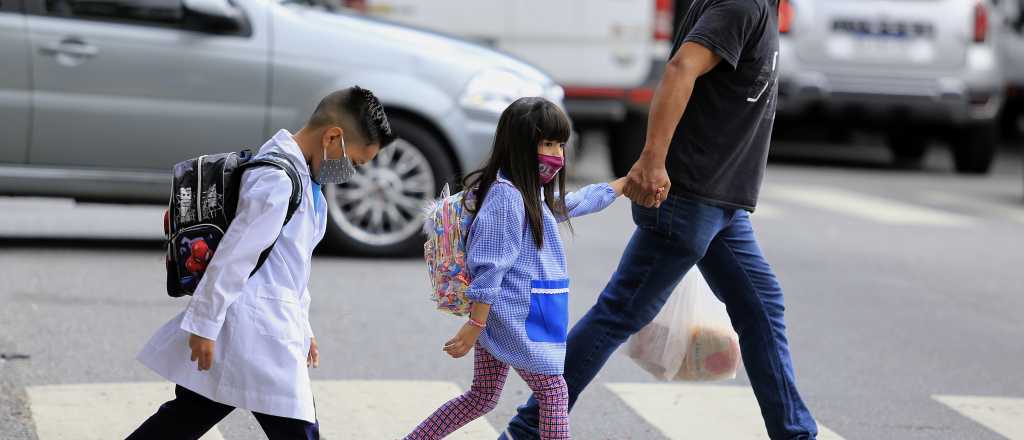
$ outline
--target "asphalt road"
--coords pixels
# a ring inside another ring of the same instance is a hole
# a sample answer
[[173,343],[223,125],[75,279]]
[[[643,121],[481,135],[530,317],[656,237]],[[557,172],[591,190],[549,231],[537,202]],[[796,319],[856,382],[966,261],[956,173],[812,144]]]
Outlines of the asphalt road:
[[[788,330],[800,389],[821,424],[844,439],[977,439],[1024,438],[1024,212],[1022,156],[1004,152],[993,173],[980,178],[953,175],[947,151],[932,152],[923,171],[890,170],[885,164],[885,150],[813,144],[777,145],[754,224],[763,247],[786,289]],[[41,421],[43,404],[27,398],[50,385],[157,383],[161,380],[132,359],[155,328],[180,311],[186,302],[165,297],[159,240],[160,208],[87,205],[48,200],[0,199],[0,353],[21,353],[31,358],[0,361],[0,439],[33,439],[54,417]],[[322,254],[314,259],[312,321],[322,349],[322,367],[313,372],[314,380],[337,385],[367,380],[403,390],[438,381],[468,388],[472,362],[447,358],[439,349],[461,323],[429,308],[426,273],[421,260],[362,260]],[[728,394],[747,390],[745,375],[721,384],[732,388],[681,388],[657,383],[619,352],[584,395],[571,418],[576,439],[637,439],[704,438],[733,424],[754,426],[749,438],[765,438],[751,402]],[[565,238],[573,284],[571,320],[581,317],[606,283],[632,230],[628,202],[619,201],[604,213],[575,221],[575,236]],[[317,396],[362,409],[400,432],[428,413],[397,414],[404,391],[389,396],[393,401],[362,402],[349,385],[338,385],[342,391]],[[486,420],[499,431],[528,392],[521,380],[512,377],[498,408]],[[238,410],[218,426],[224,439],[262,438],[254,419]],[[574,175],[580,181],[604,178],[599,158],[591,153]],[[113,410],[92,424],[136,424],[142,420]],[[348,416],[321,412],[322,425],[342,433]],[[93,402],[82,396],[61,411],[86,413]],[[455,395],[449,393],[428,397],[427,408]],[[734,410],[744,413],[735,420],[721,413]],[[979,396],[998,400],[974,400],[957,396]]]

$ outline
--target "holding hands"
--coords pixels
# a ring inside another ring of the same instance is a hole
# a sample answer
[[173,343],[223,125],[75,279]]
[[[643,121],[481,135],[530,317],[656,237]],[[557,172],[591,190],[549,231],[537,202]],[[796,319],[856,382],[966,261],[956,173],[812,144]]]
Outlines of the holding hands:
[[645,151],[631,169],[624,182],[622,193],[635,203],[648,208],[657,208],[666,197],[669,191],[671,184],[665,165],[665,161],[649,154]]

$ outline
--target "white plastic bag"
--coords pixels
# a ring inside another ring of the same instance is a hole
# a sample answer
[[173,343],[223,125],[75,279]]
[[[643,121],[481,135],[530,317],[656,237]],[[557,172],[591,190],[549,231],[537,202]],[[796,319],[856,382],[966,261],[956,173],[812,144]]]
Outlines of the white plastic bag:
[[693,381],[708,381],[735,378],[740,362],[740,353],[737,334],[733,330],[724,305],[712,292],[699,270],[695,267],[687,273],[653,321],[628,340],[628,355],[645,370],[660,380]]

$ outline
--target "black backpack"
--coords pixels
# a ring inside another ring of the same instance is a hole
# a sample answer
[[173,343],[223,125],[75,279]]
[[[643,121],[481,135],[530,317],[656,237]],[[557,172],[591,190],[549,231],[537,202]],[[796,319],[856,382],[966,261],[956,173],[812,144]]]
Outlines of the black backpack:
[[[172,190],[168,209],[164,215],[164,228],[167,240],[166,256],[167,292],[172,298],[193,294],[228,227],[236,213],[242,174],[247,169],[262,166],[274,166],[286,172],[292,182],[292,190],[284,225],[288,223],[301,202],[303,192],[298,174],[291,162],[282,154],[272,152],[256,160],[251,149],[235,153],[227,153],[203,156],[178,163],[173,167]],[[250,277],[260,269],[276,242],[262,252]]]

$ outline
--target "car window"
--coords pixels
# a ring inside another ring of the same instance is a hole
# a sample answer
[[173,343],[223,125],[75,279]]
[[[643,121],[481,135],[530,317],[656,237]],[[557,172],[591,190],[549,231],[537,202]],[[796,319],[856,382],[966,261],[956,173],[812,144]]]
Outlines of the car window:
[[68,18],[160,25],[179,26],[184,18],[184,10],[181,0],[45,0],[45,11],[46,15]]

